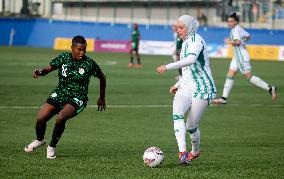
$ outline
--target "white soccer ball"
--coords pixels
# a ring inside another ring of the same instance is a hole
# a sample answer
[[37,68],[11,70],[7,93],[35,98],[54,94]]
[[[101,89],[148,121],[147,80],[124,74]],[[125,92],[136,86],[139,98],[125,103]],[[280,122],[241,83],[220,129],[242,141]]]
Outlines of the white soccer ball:
[[157,147],[150,147],[146,149],[143,156],[143,160],[146,165],[152,168],[152,167],[156,167],[162,164],[162,163],[164,159],[164,155],[162,151],[162,150]]

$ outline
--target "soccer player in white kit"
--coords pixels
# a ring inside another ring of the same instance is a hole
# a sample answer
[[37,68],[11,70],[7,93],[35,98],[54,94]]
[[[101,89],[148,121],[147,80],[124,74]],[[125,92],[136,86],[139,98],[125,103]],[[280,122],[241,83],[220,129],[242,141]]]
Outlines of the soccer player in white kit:
[[[176,84],[170,88],[170,92],[175,94],[173,102],[173,115],[172,117],[174,125],[174,129],[179,151],[179,162],[182,164],[188,164],[200,155],[199,147],[200,141],[200,131],[198,127],[198,124],[203,114],[211,101],[216,95],[216,89],[209,65],[209,60],[207,50],[207,46],[203,38],[195,32],[198,30],[199,24],[197,20],[191,16],[187,15],[183,15],[177,20],[178,34],[182,39],[183,41],[180,57],[180,61],[175,62],[157,67],[156,71],[162,75],[167,70],[182,68],[182,76]],[[192,149],[189,153],[186,148],[186,131],[189,131],[192,147]],[[189,113],[186,122],[184,120],[184,115],[189,109]]]
[[243,29],[238,23],[239,22],[239,18],[236,13],[231,13],[233,14],[229,15],[227,21],[229,28],[231,28],[230,35],[230,37],[225,39],[225,43],[233,46],[233,52],[234,54],[232,59],[224,86],[223,91],[222,97],[214,100],[213,99],[212,103],[217,104],[225,104],[227,103],[227,99],[232,88],[234,82],[234,78],[237,73],[238,70],[242,73],[247,80],[254,85],[263,89],[267,91],[271,94],[273,102],[275,99],[276,101],[276,87],[268,84],[260,78],[254,75],[252,75],[251,71],[250,58],[247,50],[246,47],[245,41],[249,40],[250,36],[248,32]]

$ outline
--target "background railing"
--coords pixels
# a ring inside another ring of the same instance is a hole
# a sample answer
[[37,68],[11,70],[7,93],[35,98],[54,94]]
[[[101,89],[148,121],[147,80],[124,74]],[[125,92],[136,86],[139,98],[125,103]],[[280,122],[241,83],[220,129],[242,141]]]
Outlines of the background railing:
[[226,27],[226,15],[232,11],[236,11],[240,15],[240,20],[242,25],[247,28],[284,29],[284,3],[280,0],[183,0],[158,0],[160,1],[152,0],[94,0],[0,0],[0,16],[40,17],[54,19],[83,21],[117,23],[124,23],[129,24],[136,23],[148,25],[169,25],[175,22],[178,17],[183,14],[189,14],[195,17],[200,21],[201,25],[209,26]]

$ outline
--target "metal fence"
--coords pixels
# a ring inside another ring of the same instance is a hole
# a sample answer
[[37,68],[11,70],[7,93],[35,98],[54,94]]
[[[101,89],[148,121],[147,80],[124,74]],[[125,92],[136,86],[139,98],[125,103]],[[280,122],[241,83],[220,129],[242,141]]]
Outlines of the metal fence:
[[132,24],[133,22],[147,25],[160,24],[171,25],[181,14],[189,14],[197,18],[202,25],[225,27],[226,25],[226,15],[232,11],[237,12],[240,16],[241,24],[247,28],[281,29],[284,29],[284,3],[280,0],[195,0],[158,0],[160,1],[152,0],[87,0],[89,1],[81,0],[0,0],[0,12],[1,16],[19,16],[30,17],[28,16],[65,20],[87,21],[96,22],[123,23]]

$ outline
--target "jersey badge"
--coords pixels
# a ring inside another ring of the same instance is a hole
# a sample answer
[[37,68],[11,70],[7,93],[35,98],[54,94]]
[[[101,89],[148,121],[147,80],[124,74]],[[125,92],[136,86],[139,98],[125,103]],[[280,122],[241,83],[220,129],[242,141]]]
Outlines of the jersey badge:
[[57,93],[52,93],[51,96],[53,98],[57,97]]
[[79,68],[79,74],[83,75],[85,72],[84,68]]

